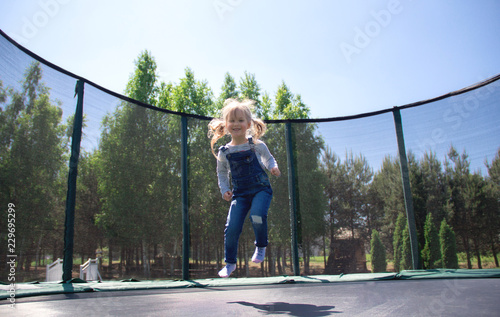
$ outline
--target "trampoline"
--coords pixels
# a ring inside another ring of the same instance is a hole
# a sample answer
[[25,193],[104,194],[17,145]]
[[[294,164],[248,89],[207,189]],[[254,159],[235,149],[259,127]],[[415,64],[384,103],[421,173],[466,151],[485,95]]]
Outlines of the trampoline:
[[[259,266],[250,267],[248,257],[253,247],[253,237],[245,231],[240,242],[239,271],[228,279],[214,279],[223,254],[223,229],[228,206],[221,204],[214,173],[214,159],[207,145],[206,127],[211,117],[177,112],[157,107],[112,92],[46,61],[25,49],[0,31],[0,102],[6,105],[0,111],[18,109],[17,101],[24,107],[25,96],[31,96],[23,83],[36,83],[39,94],[31,103],[67,122],[73,129],[72,145],[53,146],[52,152],[35,151],[20,175],[10,176],[2,202],[15,217],[15,226],[10,225],[10,239],[19,238],[12,248],[3,234],[0,257],[16,262],[10,267],[5,264],[0,272],[0,316],[257,316],[261,315],[326,316],[341,314],[348,316],[497,316],[500,309],[500,269],[456,269],[404,270],[422,267],[418,247],[426,244],[424,232],[427,212],[446,223],[450,197],[445,196],[444,171],[463,166],[459,152],[467,148],[476,187],[485,185],[486,161],[491,162],[498,155],[500,75],[447,95],[416,103],[349,117],[321,119],[270,120],[265,142],[276,150],[276,158],[286,170],[272,185],[275,193],[269,216],[271,242],[266,260]],[[372,229],[387,229],[382,232],[388,255],[394,240],[409,259],[399,259],[406,267],[386,267],[396,272],[371,273],[366,260],[366,251]],[[480,238],[483,246],[492,244],[492,249],[475,250],[476,255],[494,253],[499,234],[491,212],[478,221],[459,223],[457,237]],[[27,133],[31,139],[19,138],[19,143],[8,147],[12,166],[25,157],[25,151],[40,144],[39,133]],[[104,282],[95,282],[75,279],[79,264],[88,258],[99,264]],[[63,263],[63,282],[26,282],[45,278],[45,266],[58,261]],[[422,165],[428,169],[429,180],[416,179],[418,194],[413,203],[409,175]],[[27,180],[39,174],[68,176],[67,180],[40,179],[45,186]],[[31,128],[32,112],[24,111],[25,119],[17,121]],[[495,197],[490,196],[482,211],[494,211]],[[398,215],[405,213],[408,227],[397,227]],[[52,131],[55,136],[62,135],[64,124],[58,121]],[[17,277],[13,286],[5,284],[10,273]],[[60,162],[52,157],[69,157],[69,167]],[[3,217],[0,221],[2,233],[11,218]],[[457,154],[447,156],[451,143],[457,147]],[[40,158],[59,162],[53,167]],[[392,236],[395,231],[402,233],[397,240]],[[45,167],[48,173],[33,173]],[[491,224],[486,230],[476,224]],[[467,266],[473,267],[468,253]],[[429,171],[442,173],[434,177]]]
[[265,278],[213,279],[185,281],[112,282],[77,284],[40,283],[19,285],[19,295],[12,309],[5,295],[0,303],[0,314],[4,316],[193,316],[249,316],[272,315],[299,316],[330,316],[339,314],[347,316],[497,316],[499,311],[500,285],[500,270],[449,270],[436,272],[428,271],[403,272],[399,274],[386,273],[372,274],[357,274],[338,276],[294,276]]

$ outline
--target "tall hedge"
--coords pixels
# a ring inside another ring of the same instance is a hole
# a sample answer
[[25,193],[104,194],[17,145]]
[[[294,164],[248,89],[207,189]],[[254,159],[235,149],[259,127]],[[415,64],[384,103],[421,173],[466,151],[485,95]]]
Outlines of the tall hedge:
[[411,244],[409,230],[408,225],[406,222],[402,235],[401,260],[400,269],[403,270],[409,270],[413,269],[412,253],[411,248]]
[[426,269],[431,269],[443,266],[440,263],[442,257],[438,231],[434,223],[433,217],[431,213],[429,213],[426,218],[426,221],[424,227],[424,231],[425,245],[422,251],[422,257],[425,270]]
[[385,272],[387,264],[386,259],[386,251],[384,246],[380,238],[379,234],[377,230],[372,230],[371,249],[371,265],[372,273],[381,272]]
[[459,268],[458,263],[457,250],[455,234],[451,227],[447,223],[445,219],[442,220],[439,235],[441,247],[442,259],[442,265],[444,268],[457,269]]
[[401,270],[402,247],[403,239],[403,231],[405,227],[406,219],[404,215],[404,213],[399,213],[396,222],[393,238],[394,260],[394,270],[397,272]]

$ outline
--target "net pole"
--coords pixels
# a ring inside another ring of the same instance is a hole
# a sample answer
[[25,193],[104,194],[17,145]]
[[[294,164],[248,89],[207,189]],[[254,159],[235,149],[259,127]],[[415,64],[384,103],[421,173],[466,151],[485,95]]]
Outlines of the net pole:
[[182,116],[181,119],[181,189],[182,209],[183,237],[182,250],[183,254],[182,261],[182,276],[183,280],[189,280],[189,259],[190,239],[189,241],[190,233],[189,217],[188,202],[188,132],[187,125],[188,125],[186,116]]
[[414,270],[421,269],[419,258],[418,242],[417,237],[416,223],[414,213],[413,199],[412,198],[409,175],[408,161],[406,154],[401,115],[399,109],[394,109],[393,112],[397,138],[399,153],[402,182],[407,219],[410,238],[412,261],[412,266]]
[[288,180],[290,215],[291,237],[291,247],[292,255],[293,271],[295,276],[299,276],[300,274],[299,258],[298,253],[298,238],[297,229],[298,225],[297,218],[297,200],[295,186],[296,175],[295,170],[294,157],[291,122],[287,120],[285,127],[285,138],[287,150],[287,158]]
[[74,223],[76,196],[77,176],[78,164],[82,131],[83,115],[84,82],[78,79],[75,93],[78,97],[76,111],[74,117],[71,151],[71,155],[69,163],[68,184],[66,204],[65,215],[64,255],[63,266],[63,282],[69,282],[72,278],[73,255],[74,241]]

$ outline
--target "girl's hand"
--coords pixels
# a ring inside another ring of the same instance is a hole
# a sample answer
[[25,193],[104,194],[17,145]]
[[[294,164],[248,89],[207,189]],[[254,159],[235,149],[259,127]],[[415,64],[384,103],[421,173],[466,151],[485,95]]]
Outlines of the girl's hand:
[[231,201],[233,195],[232,191],[228,191],[224,193],[223,196],[224,200],[229,201]]
[[271,170],[271,174],[277,177],[278,177],[282,174],[281,173],[278,167],[273,167]]

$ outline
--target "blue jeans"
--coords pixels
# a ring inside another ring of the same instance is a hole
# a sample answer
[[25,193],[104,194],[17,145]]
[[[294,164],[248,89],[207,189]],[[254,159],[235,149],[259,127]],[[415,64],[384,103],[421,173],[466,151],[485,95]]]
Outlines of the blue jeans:
[[272,197],[272,189],[269,186],[253,194],[247,195],[238,195],[233,198],[227,219],[225,231],[225,263],[237,263],[237,252],[239,239],[247,214],[250,213],[250,218],[256,238],[255,243],[256,247],[265,247],[268,245],[267,224],[267,215],[270,205]]

